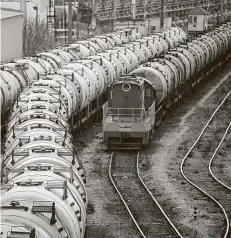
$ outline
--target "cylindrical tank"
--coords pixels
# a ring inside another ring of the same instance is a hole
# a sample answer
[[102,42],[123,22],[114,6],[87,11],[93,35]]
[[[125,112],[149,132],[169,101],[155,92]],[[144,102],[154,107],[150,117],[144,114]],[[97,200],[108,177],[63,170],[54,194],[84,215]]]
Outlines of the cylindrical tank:
[[96,75],[86,66],[81,64],[82,63],[72,63],[67,65],[63,68],[70,69],[74,70],[77,73],[88,82],[88,87],[85,89],[84,90],[88,91],[90,88],[90,101],[93,101],[98,95],[99,90],[100,86],[98,82],[97,81]]

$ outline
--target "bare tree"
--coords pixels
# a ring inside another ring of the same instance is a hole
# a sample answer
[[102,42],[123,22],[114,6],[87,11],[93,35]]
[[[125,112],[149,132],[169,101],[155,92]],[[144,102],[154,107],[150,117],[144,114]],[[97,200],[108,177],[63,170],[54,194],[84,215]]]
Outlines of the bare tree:
[[[51,31],[49,30],[45,21],[39,21],[38,24],[37,28],[36,26],[36,21],[33,19],[28,19],[24,21],[24,37],[23,41],[24,51],[24,56],[32,56],[39,52],[41,52],[47,49],[49,49],[53,48],[55,44],[53,35]],[[36,28],[38,29],[36,32]]]

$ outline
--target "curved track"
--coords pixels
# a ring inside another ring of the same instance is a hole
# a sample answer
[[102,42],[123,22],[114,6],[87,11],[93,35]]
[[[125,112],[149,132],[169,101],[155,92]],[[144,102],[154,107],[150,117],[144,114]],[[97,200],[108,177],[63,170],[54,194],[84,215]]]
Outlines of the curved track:
[[[230,91],[216,109],[210,118],[207,122],[196,140],[183,159],[180,167],[181,169],[181,173],[186,180],[195,188],[201,192],[210,199],[212,207],[210,208],[210,212],[214,212],[214,210],[219,209],[219,213],[223,215],[223,222],[222,226],[216,230],[219,232],[220,237],[227,238],[231,237],[231,233],[230,229],[229,218],[231,214],[231,188],[226,185],[217,179],[214,175],[211,169],[212,162],[224,140],[229,132],[231,124],[231,108],[230,103],[231,95],[231,91]],[[193,168],[194,165],[197,168]],[[199,176],[195,176],[196,173]]]
[[109,176],[112,183],[125,206],[138,231],[143,238],[159,238],[157,237],[165,238],[182,237],[156,200],[146,186],[142,180],[139,174],[139,153],[133,152],[120,152],[118,153],[112,153],[111,158],[109,170]]
[[224,135],[221,140],[215,151],[210,160],[209,165],[209,171],[212,177],[219,183],[226,188],[231,191],[231,186],[229,186],[223,182],[216,176],[212,170],[213,161],[217,154],[222,144],[225,140],[228,134],[229,132],[230,134],[231,123],[230,123],[225,132]]

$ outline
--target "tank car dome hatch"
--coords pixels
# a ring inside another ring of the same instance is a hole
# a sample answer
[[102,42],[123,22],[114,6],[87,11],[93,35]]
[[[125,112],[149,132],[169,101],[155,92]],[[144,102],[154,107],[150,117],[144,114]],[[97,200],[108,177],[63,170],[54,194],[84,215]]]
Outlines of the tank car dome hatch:
[[4,64],[4,66],[8,67],[8,68],[16,71],[23,76],[26,81],[27,81],[27,85],[29,85],[34,81],[38,79],[38,75],[34,67],[26,60],[22,60],[24,59],[20,60]]
[[138,66],[138,58],[134,52],[129,48],[125,47],[127,48],[123,47],[115,47],[114,49],[119,51],[123,53],[121,54],[123,54],[128,58],[130,65],[132,69]]
[[163,51],[159,53],[161,53],[162,54],[167,52],[169,48],[168,44],[167,43],[164,38],[158,35],[151,35],[154,39],[155,41],[160,42],[161,46],[162,44]]
[[218,50],[217,45],[213,39],[207,35],[202,35],[204,36],[201,36],[199,40],[206,44],[207,46],[210,50],[209,49],[210,55],[210,61],[213,61],[217,56],[217,54]]
[[105,51],[108,47],[108,46],[104,40],[100,38],[94,37],[89,40],[91,41],[97,43],[100,47],[102,51]]
[[71,59],[71,61],[73,61],[81,59],[83,57],[81,51],[80,53],[80,49],[79,45],[77,45],[74,47],[75,46],[71,46],[67,45],[69,46],[63,46],[62,48],[66,53],[67,51]]
[[51,51],[53,53],[62,58],[62,62],[66,64],[67,64],[75,60],[75,59],[71,54],[66,51],[62,49],[55,49]]
[[115,45],[118,45],[116,46],[121,45],[122,45],[122,39],[121,39],[119,34],[115,32],[116,33],[106,34],[109,36],[115,41]]
[[96,76],[87,66],[83,65],[80,63],[71,63],[67,65],[63,68],[70,69],[72,69],[88,82],[87,87],[87,88],[82,89],[85,90],[87,93],[90,89],[90,93],[89,97],[90,101],[94,100],[98,95],[98,89],[99,85],[98,85]]
[[166,54],[164,57],[165,59],[169,61],[173,64],[174,64],[177,69],[178,79],[179,83],[182,83],[185,78],[185,74],[186,74],[185,70],[184,65],[181,61],[177,56],[178,55],[171,53],[173,54],[169,53],[171,54]]
[[193,52],[194,52],[194,53],[197,58],[197,62],[196,69],[200,69],[204,68],[204,67],[206,63],[206,55],[202,48],[197,44],[194,42],[189,42],[188,45],[189,49]]
[[37,54],[36,56],[41,58],[47,61],[51,64],[54,69],[60,68],[63,63],[66,63],[61,59],[62,58],[53,53],[49,52],[45,52],[43,53]]
[[[58,222],[53,225],[55,226],[59,226],[55,229],[60,228],[60,223],[62,222],[64,228],[67,233],[72,237],[81,237],[81,234],[79,220],[75,212],[70,205],[67,200],[64,200],[56,195],[55,193],[50,190],[46,189],[44,185],[28,187],[25,190],[25,186],[15,186],[10,190],[2,194],[2,204],[4,204],[8,201],[11,201],[16,196],[19,200],[28,202],[24,205],[29,206],[31,211],[34,206],[32,205],[34,201],[37,206],[42,210],[43,204],[48,206],[54,202],[55,206],[56,218]],[[59,218],[63,218],[60,222]]]
[[106,83],[105,87],[110,85],[114,80],[116,77],[116,71],[114,66],[112,62],[105,57],[102,57],[98,55],[96,56],[91,56],[88,58],[92,60],[101,66],[103,67],[105,74],[106,72],[107,78],[107,85]]
[[106,53],[102,53],[98,54],[98,55],[103,57],[107,59],[111,62],[112,62],[113,65],[116,73],[116,78],[118,78],[122,73],[124,69],[124,66],[122,65],[123,61],[121,63],[121,58],[120,60],[117,56],[117,52],[116,54],[113,54],[108,52],[104,52]]
[[110,54],[115,56],[121,63],[122,69],[121,74],[126,74],[131,71],[131,64],[128,58],[124,53],[119,50],[114,50],[114,49],[112,50],[111,50],[106,51]]
[[[32,238],[35,233],[36,238],[51,238],[55,237],[58,238],[62,238],[62,236],[56,228],[51,226],[43,219],[27,211],[25,211],[17,209],[16,211],[14,210],[7,209],[7,204],[5,204],[6,209],[3,208],[0,212],[1,218],[1,230],[3,237],[4,238],[10,237],[7,235],[19,235],[28,237],[30,234]],[[20,226],[19,225],[19,224],[24,224]],[[27,207],[26,205],[25,208]]]
[[84,60],[78,61],[89,68],[96,75],[97,79],[97,90],[99,95],[100,95],[104,92],[107,87],[107,76],[102,66],[101,66],[95,62],[89,59]]
[[75,48],[79,50],[81,54],[81,58],[85,58],[91,55],[91,51],[88,47],[81,43],[77,42],[78,43],[71,44],[68,46]]
[[138,60],[138,64],[140,64],[145,61],[146,58],[143,51],[142,50],[139,46],[139,44],[128,43],[130,44],[126,44],[126,48],[131,50],[136,56]]

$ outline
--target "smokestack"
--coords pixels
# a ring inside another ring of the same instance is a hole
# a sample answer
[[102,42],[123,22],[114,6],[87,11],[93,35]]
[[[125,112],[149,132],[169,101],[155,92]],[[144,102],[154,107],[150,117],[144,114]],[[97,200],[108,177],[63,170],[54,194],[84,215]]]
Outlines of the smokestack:
[[27,12],[27,0],[21,0],[21,4],[19,5],[21,5],[21,9],[19,10],[23,11],[23,12],[26,16]]
[[113,25],[113,30],[114,30],[116,22],[116,0],[112,0],[112,11]]
[[224,0],[221,0],[221,13],[220,18],[221,24],[223,22],[224,18],[223,13],[224,15]]
[[160,8],[161,6],[160,13],[160,28],[163,28],[164,24],[164,14],[165,0],[161,0],[161,4]]
[[132,14],[132,19],[135,20],[136,18],[136,0],[132,0],[132,6],[131,4]]

